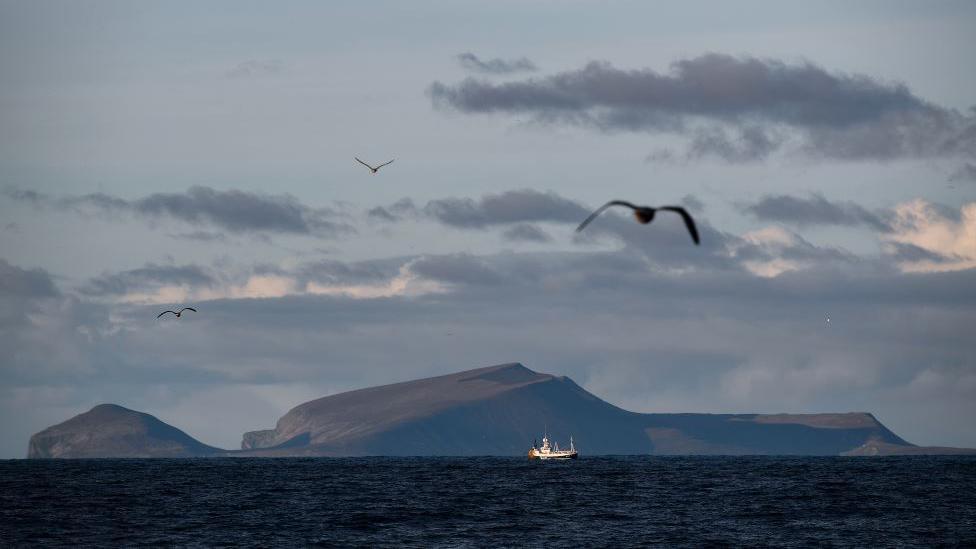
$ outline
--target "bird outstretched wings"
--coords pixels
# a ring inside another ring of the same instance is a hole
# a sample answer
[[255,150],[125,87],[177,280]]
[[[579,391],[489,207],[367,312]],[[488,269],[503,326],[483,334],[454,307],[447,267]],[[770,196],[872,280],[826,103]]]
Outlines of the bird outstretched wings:
[[682,217],[687,228],[695,244],[699,246],[700,242],[699,234],[693,219],[687,211],[683,207],[677,206],[665,206],[657,208],[659,210],[672,211],[678,213]]
[[394,162],[396,160],[394,159],[374,167],[358,158],[359,157],[353,157],[356,161],[370,169],[374,174],[381,168]]
[[690,234],[693,241],[696,245],[700,245],[700,240],[698,231],[694,221],[690,214],[683,207],[677,206],[665,206],[656,208],[647,206],[639,206],[626,201],[618,200],[613,200],[600,207],[586,218],[576,229],[577,233],[581,231],[598,216],[607,209],[613,206],[624,206],[633,209],[639,221],[646,224],[652,220],[656,211],[669,211],[677,213],[681,216]]
[[591,222],[609,207],[616,206],[623,206],[628,207],[634,210],[638,210],[638,206],[628,202],[619,200],[613,200],[603,205],[592,213],[577,227],[576,232],[580,232]]
[[184,307],[178,311],[166,310],[161,313],[157,316],[157,320],[158,319],[167,313],[173,313],[177,318],[181,317],[182,313],[187,310],[194,311],[192,312],[197,312],[196,308],[188,307]]

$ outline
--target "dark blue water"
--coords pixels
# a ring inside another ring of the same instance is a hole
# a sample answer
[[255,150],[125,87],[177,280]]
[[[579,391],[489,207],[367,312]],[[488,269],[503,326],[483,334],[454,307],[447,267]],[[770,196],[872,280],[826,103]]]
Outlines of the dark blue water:
[[169,460],[0,461],[0,545],[199,545],[305,546],[309,545],[428,546],[624,546],[657,544],[697,546],[718,544],[793,546],[833,545],[860,546],[976,545],[976,459],[953,457],[869,458],[686,458],[645,457],[641,458],[585,458],[571,462],[532,462],[519,458],[203,459]]

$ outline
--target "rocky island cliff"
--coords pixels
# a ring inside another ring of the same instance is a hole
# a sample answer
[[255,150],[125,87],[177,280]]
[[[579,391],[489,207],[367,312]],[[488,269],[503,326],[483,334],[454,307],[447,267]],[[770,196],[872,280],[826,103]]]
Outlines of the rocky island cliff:
[[151,415],[112,404],[100,404],[88,411],[33,435],[29,441],[28,458],[95,458],[112,457],[143,458],[166,457],[193,457],[213,455],[224,451],[199,442],[182,431],[159,420]]
[[335,394],[298,405],[280,418],[274,428],[244,433],[241,450],[220,450],[204,444],[149,415],[111,405],[103,405],[32,436],[27,457],[324,456],[522,455],[545,428],[555,440],[567,441],[572,435],[583,455],[750,455],[773,454],[812,455],[867,455],[976,453],[968,449],[917,447],[897,436],[869,413],[803,414],[644,414],[625,411],[593,395],[566,377],[539,373],[515,363]]

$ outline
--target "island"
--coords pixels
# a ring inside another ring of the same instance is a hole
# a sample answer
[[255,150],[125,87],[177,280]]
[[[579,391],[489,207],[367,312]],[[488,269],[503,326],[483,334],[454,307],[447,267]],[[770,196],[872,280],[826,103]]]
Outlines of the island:
[[244,433],[240,450],[223,450],[204,444],[153,416],[106,403],[30,437],[28,458],[150,457],[427,456],[523,456],[544,430],[556,440],[568,440],[571,435],[581,455],[835,455],[866,456],[938,454],[976,454],[976,449],[916,446],[895,435],[868,412],[752,414],[636,413],[621,409],[588,392],[567,377],[535,372],[516,362],[417,380],[350,391],[302,403],[282,416],[273,428]]

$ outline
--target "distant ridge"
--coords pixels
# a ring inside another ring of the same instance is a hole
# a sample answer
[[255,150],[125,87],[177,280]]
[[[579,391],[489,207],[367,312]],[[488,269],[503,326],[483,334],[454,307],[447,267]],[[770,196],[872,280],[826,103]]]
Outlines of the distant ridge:
[[[510,394],[540,383],[556,380],[556,376],[536,373],[517,363],[510,363],[424,379],[362,389],[321,398],[297,406],[280,419],[275,429],[245,433],[241,448],[248,449],[281,447],[295,448],[297,438],[302,438],[302,446],[317,446],[324,451],[361,454],[379,450],[384,444],[373,437],[395,426],[408,426],[421,419],[437,417],[455,410],[467,410],[470,406],[486,401],[507,400]],[[424,451],[420,439],[403,442],[418,451]],[[430,432],[421,437],[425,440],[438,434]],[[522,438],[519,447],[526,446]]]
[[823,414],[730,415],[712,414],[639,414],[620,409],[591,394],[566,377],[537,373],[516,362],[436,377],[352,391],[317,399],[295,407],[281,418],[274,429],[245,433],[241,452],[254,455],[524,455],[531,440],[540,437],[544,428],[565,444],[572,435],[583,454],[785,454],[838,455],[875,439],[899,448],[911,446],[867,413]]
[[147,457],[224,456],[326,456],[525,455],[531,443],[547,428],[551,438],[566,445],[572,435],[582,455],[740,455],[763,454],[821,455],[869,455],[975,453],[971,449],[914,447],[890,431],[870,413],[804,414],[642,414],[625,411],[591,394],[566,377],[537,373],[516,362],[412,381],[361,389],[324,397],[297,406],[281,417],[274,428],[244,433],[241,450],[228,451],[210,447],[151,416],[113,405],[102,405],[31,437],[28,457]]

